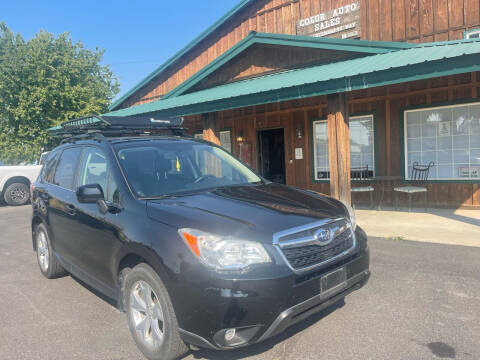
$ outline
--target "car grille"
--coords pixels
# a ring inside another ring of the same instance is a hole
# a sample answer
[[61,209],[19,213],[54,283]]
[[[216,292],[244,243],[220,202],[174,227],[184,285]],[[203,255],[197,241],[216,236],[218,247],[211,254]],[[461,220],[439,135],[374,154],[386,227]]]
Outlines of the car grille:
[[[313,227],[307,230],[303,230],[280,237],[278,244],[285,258],[289,263],[291,267],[295,270],[309,269],[331,261],[348,252],[354,247],[354,236],[348,223],[344,220],[330,223],[322,226]],[[336,235],[330,243],[323,245],[311,241],[314,236],[310,236],[310,241],[308,241],[309,237],[304,234],[312,234],[317,230],[321,228],[329,228],[335,225],[335,229],[340,229]],[[301,240],[296,245],[285,246],[285,240],[291,241],[296,239],[305,239],[303,245]]]

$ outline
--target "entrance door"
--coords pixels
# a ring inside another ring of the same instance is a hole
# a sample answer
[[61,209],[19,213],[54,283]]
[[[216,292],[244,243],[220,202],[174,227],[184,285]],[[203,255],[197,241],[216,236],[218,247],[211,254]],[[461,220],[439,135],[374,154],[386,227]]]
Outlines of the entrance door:
[[286,183],[285,162],[285,153],[284,128],[278,128],[276,129],[262,130],[258,132],[258,141],[259,147],[258,151],[259,161],[259,169],[262,176],[270,181],[284,184]]

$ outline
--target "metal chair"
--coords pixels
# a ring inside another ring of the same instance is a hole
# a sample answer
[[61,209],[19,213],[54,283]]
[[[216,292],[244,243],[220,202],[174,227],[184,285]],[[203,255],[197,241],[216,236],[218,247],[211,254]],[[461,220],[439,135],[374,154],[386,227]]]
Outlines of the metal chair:
[[398,209],[398,192],[406,193],[408,196],[409,208],[409,212],[411,212],[412,202],[412,198],[413,194],[418,193],[424,193],[425,208],[427,208],[427,189],[426,185],[428,178],[430,169],[435,165],[434,162],[431,162],[427,165],[419,165],[417,161],[413,163],[411,180],[415,185],[394,187],[395,197],[395,208]]
[[[368,167],[368,165],[364,167],[351,168],[351,180],[367,181],[371,179]],[[363,185],[365,186],[351,187],[351,193],[352,207],[354,207],[355,209],[354,196],[355,193],[368,192],[370,195],[370,207],[373,208],[373,197],[374,187],[371,185]]]

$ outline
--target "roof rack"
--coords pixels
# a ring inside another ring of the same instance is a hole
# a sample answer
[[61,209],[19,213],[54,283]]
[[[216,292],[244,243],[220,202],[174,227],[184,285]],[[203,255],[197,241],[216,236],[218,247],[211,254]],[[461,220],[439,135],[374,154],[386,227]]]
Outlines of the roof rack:
[[182,127],[183,122],[183,118],[179,117],[159,119],[151,116],[128,116],[130,117],[93,115],[68,121],[56,127],[49,129],[52,136],[63,138],[65,141],[72,138],[92,138],[119,137],[141,135],[147,136],[163,134],[169,132],[174,135],[181,136],[185,135],[185,128]]

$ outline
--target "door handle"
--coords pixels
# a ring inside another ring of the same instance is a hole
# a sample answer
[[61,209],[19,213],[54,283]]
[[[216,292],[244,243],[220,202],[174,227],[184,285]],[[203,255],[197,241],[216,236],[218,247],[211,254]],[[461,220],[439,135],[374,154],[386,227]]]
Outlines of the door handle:
[[67,206],[67,212],[68,214],[73,216],[76,215],[76,209],[74,205],[70,204],[68,205]]

